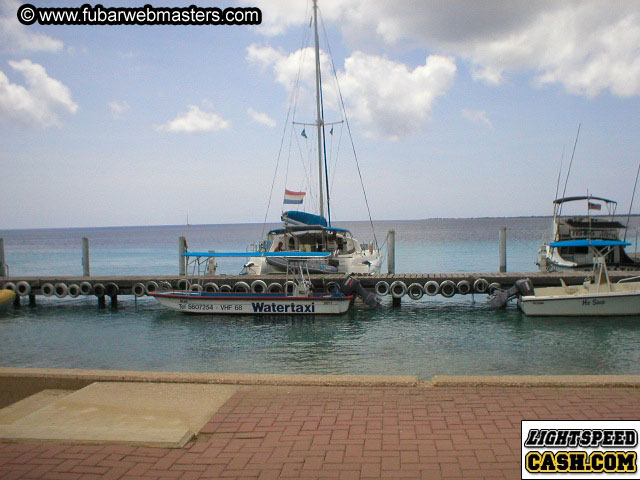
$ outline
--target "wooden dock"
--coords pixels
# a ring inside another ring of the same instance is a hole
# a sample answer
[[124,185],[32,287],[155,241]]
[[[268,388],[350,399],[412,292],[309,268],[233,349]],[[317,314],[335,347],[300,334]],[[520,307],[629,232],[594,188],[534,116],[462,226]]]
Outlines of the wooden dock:
[[[270,275],[217,275],[195,276],[182,275],[130,276],[44,276],[4,277],[0,279],[0,287],[13,289],[18,293],[15,304],[20,304],[20,297],[27,297],[33,305],[38,295],[63,297],[96,296],[100,304],[104,304],[105,297],[110,297],[112,304],[117,304],[118,295],[130,295],[143,296],[152,291],[158,291],[166,289],[180,289],[203,288],[215,291],[246,291],[261,288],[258,292],[269,291],[273,288],[284,287],[286,280],[284,273]],[[488,286],[493,284],[492,288],[510,288],[518,279],[529,278],[535,287],[552,286],[561,286],[561,279],[568,285],[581,284],[590,272],[577,272],[549,273],[531,272],[445,273],[356,275],[364,288],[375,291],[384,290],[385,284],[397,301],[407,294],[411,296],[413,285],[414,298],[430,293],[423,288],[429,282],[434,282],[443,288],[434,294],[450,297],[454,295],[487,293]],[[316,290],[321,291],[327,288],[333,288],[332,282],[339,284],[346,276],[336,274],[332,275],[311,275],[311,280]],[[640,271],[610,271],[611,282],[640,275]],[[444,292],[445,282],[449,284],[449,292]],[[485,282],[477,283],[482,278]]]
[[[91,276],[89,261],[89,240],[85,236],[82,240],[82,276],[9,276],[4,255],[3,241],[0,237],[0,288],[11,288],[18,293],[13,304],[20,305],[22,297],[28,297],[30,305],[35,305],[37,296],[75,297],[86,296],[96,296],[100,306],[105,306],[105,297],[110,297],[112,305],[117,305],[119,295],[145,296],[154,291],[179,290],[195,290],[231,292],[252,292],[257,293],[290,291],[285,273],[262,275],[190,275],[185,272],[201,272],[199,260],[190,262],[187,258],[187,243],[185,237],[178,237],[178,275],[110,276]],[[509,289],[520,279],[529,278],[535,287],[560,286],[562,281],[567,285],[581,284],[592,272],[587,271],[552,273],[530,272],[506,272],[506,228],[501,228],[499,232],[500,271],[480,273],[393,273],[355,276],[363,287],[381,296],[390,295],[397,305],[405,295],[414,300],[427,296],[440,295],[447,298],[457,295],[480,294],[489,294],[498,289]],[[310,275],[315,291],[336,291],[345,278],[344,274]],[[387,272],[395,272],[395,230],[390,230],[388,235]],[[640,271],[616,271],[609,271],[610,280],[614,282],[627,278],[640,276]]]

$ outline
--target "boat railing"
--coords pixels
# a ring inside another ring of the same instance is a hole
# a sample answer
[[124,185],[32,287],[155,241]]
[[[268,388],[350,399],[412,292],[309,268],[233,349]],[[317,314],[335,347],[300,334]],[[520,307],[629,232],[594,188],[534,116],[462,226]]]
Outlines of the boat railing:
[[263,240],[261,241],[255,242],[248,245],[246,249],[246,252],[252,253],[257,252],[262,252],[269,251],[272,242],[268,240]]
[[618,281],[617,283],[621,283],[638,280],[640,279],[640,276],[635,276],[633,277],[625,278]]
[[[200,277],[207,275],[214,275],[216,272],[218,264],[214,256],[206,256],[198,255],[200,256],[185,255],[186,259],[186,270],[187,276]],[[206,253],[216,253],[213,250]]]
[[[302,258],[300,259],[285,257],[287,261],[287,265],[285,281],[285,296],[292,295],[290,296],[306,295],[310,294],[313,289],[306,259]],[[293,288],[291,292],[288,291],[287,286],[291,283],[293,283]]]
[[216,257],[228,257],[245,258],[253,256],[260,257],[279,257],[284,258],[289,262],[297,262],[301,261],[306,263],[319,257],[328,258],[331,254],[328,252],[302,252],[294,251],[272,252],[265,251],[245,252],[217,252],[212,250],[207,252],[186,252],[181,255],[186,258],[187,272],[187,276],[201,277],[211,273],[210,268],[213,264],[217,267]]

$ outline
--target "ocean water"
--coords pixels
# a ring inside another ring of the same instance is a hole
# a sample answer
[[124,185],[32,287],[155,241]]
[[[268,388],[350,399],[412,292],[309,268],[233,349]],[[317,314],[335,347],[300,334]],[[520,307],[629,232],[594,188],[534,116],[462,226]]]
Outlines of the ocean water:
[[[348,374],[411,374],[426,379],[439,374],[617,374],[640,373],[640,318],[567,319],[563,318],[536,319],[524,317],[514,306],[497,312],[486,307],[486,296],[452,298],[426,297],[419,301],[404,300],[399,308],[392,307],[387,297],[380,308],[374,309],[358,304],[344,316],[287,317],[190,315],[167,311],[148,298],[121,297],[118,308],[98,309],[95,297],[64,299],[38,297],[38,306],[0,310],[0,366],[214,372]],[[265,228],[260,224],[31,230],[0,230],[11,275],[81,275],[81,237],[90,238],[92,275],[176,274],[178,267],[178,236],[186,236],[190,251],[244,251],[249,243],[260,239]],[[507,227],[507,265],[509,271],[532,272],[537,248],[549,232],[550,218],[485,218],[374,222],[378,243],[384,244],[389,229],[396,230],[396,271],[410,273],[433,272],[489,272],[498,270],[498,229]],[[368,222],[343,223],[363,242],[373,238]],[[238,273],[242,259],[220,259],[219,273]],[[635,245],[639,221],[633,217],[627,239]]]

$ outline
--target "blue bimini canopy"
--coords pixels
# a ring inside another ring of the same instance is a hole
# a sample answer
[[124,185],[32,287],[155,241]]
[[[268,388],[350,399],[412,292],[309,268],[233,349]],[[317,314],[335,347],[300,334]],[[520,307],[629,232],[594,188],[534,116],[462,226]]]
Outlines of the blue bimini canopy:
[[187,252],[182,255],[186,257],[273,257],[296,258],[319,258],[331,256],[331,252],[310,252],[292,251],[270,252],[262,252]]
[[282,214],[282,221],[296,225],[318,225],[323,227],[327,227],[328,225],[326,218],[322,216],[300,211],[287,211]]
[[573,247],[596,246],[628,246],[632,244],[624,241],[616,240],[604,240],[580,239],[578,240],[569,240],[553,242],[549,243],[551,247]]
[[324,227],[313,225],[306,226],[300,225],[290,226],[286,228],[280,228],[269,231],[267,235],[289,233],[294,234],[298,233],[303,234],[317,231],[326,232],[330,234],[333,232],[346,233],[351,233],[348,229],[336,227]]

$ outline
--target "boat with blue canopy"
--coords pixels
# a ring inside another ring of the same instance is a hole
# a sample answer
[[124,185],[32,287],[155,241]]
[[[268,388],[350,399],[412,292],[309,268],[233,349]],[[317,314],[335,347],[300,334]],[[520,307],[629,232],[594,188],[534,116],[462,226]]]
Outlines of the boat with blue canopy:
[[[617,201],[591,195],[558,198],[553,203],[554,207],[551,240],[539,248],[536,263],[541,271],[559,271],[588,270],[592,268],[594,259],[605,251],[603,247],[607,247],[605,261],[610,269],[622,269],[633,270],[640,269],[640,264],[633,255],[628,253],[624,248],[632,244],[625,242],[627,226],[619,221],[616,216]],[[585,209],[585,213],[581,215],[573,213],[569,215],[563,214],[563,209],[568,205],[576,205]]]
[[586,247],[623,246],[629,246],[632,244],[630,242],[615,240],[584,239],[579,240],[568,240],[553,242],[549,245],[555,248],[568,247]]

